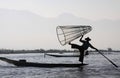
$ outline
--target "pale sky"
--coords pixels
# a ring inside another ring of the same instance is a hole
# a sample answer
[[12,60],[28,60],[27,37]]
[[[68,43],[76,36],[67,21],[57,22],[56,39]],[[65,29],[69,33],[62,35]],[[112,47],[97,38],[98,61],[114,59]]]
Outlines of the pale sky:
[[37,14],[41,16],[48,17],[55,17],[63,13],[70,13],[76,15],[74,16],[82,17],[88,19],[94,20],[105,19],[120,19],[120,8],[119,10],[120,5],[118,4],[120,4],[120,0],[0,0],[0,8],[20,10],[27,10]]
[[120,36],[118,35],[120,27],[120,0],[0,0],[0,50],[1,48],[14,49],[37,49],[41,48],[46,49],[52,49],[50,48],[57,49],[70,49],[70,46],[66,45],[67,46],[61,46],[57,40],[55,28],[59,25],[72,25],[70,24],[77,25],[90,25],[94,28],[93,29],[90,33],[86,35],[91,37],[93,41],[91,42],[99,49],[108,49],[106,48],[120,49]]

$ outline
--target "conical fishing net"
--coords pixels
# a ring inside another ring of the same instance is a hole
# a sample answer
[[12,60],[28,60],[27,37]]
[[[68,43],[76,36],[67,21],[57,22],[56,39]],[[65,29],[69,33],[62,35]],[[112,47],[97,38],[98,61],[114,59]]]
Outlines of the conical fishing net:
[[80,37],[81,36],[86,34],[92,30],[92,27],[90,26],[57,26],[56,30],[58,39],[61,45],[65,45],[70,42]]

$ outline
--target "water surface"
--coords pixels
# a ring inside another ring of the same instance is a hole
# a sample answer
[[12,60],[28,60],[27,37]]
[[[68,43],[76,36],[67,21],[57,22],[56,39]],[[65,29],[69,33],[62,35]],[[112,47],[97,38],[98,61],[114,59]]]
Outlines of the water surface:
[[[17,67],[11,64],[5,63],[7,62],[0,61],[0,78],[120,78],[120,55],[119,53],[113,53],[111,54],[107,54],[106,56],[110,59],[116,64],[119,66],[118,68],[115,67],[102,56],[99,54],[90,54],[90,55],[85,57],[85,63],[88,63],[89,65],[77,68],[58,68],[60,67],[54,68],[47,68],[31,67]],[[78,58],[79,57],[63,57],[55,58],[57,57],[47,56],[47,54],[44,58],[44,54],[38,53],[33,53],[29,54],[1,54],[0,57],[5,57],[16,60],[23,59],[25,59],[30,62],[49,63],[79,63]]]

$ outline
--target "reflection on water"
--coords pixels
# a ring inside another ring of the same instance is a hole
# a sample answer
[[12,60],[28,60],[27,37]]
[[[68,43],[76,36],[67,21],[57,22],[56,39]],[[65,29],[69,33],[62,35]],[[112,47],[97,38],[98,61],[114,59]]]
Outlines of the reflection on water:
[[[88,63],[89,65],[78,68],[46,68],[30,67],[17,67],[15,66],[2,61],[0,61],[0,77],[3,78],[109,78],[119,78],[120,76],[120,68],[116,68],[103,57],[104,56],[98,55],[92,55],[92,54],[86,57],[85,58],[85,63]],[[37,53],[37,54],[32,53],[30,54],[1,54],[0,57],[6,57],[8,58],[17,60],[22,59],[26,59],[27,61],[34,62],[41,62],[58,63],[79,63],[78,58],[79,57],[58,57],[58,58],[50,56],[45,56],[45,58],[44,59],[44,54]],[[120,55],[119,53],[115,53],[113,54],[105,55],[109,58],[116,64],[119,66],[120,66]]]

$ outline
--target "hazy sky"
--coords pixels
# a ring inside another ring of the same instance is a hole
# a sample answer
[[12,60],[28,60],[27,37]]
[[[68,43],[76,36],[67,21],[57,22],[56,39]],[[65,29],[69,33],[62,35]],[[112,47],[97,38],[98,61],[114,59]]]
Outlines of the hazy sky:
[[49,49],[51,48],[62,49],[60,48],[67,49],[71,47],[67,45],[65,46],[61,46],[58,41],[56,37],[55,27],[56,29],[57,25],[70,25],[72,24],[77,25],[92,25],[93,27],[93,31],[89,34],[85,36],[90,36],[93,40],[92,42],[96,47],[101,49],[105,49],[109,47],[116,49],[120,49],[120,36],[118,35],[120,27],[120,0],[0,0],[0,48],[17,49],[35,49],[42,48]]
[[82,17],[88,19],[94,20],[98,19],[96,20],[103,19],[120,19],[120,8],[119,10],[120,5],[118,4],[120,4],[120,0],[0,0],[0,8],[4,8],[20,10],[27,10],[40,15],[40,16],[49,17],[55,17],[59,15],[59,14],[66,13],[70,13],[75,15],[79,17]]

